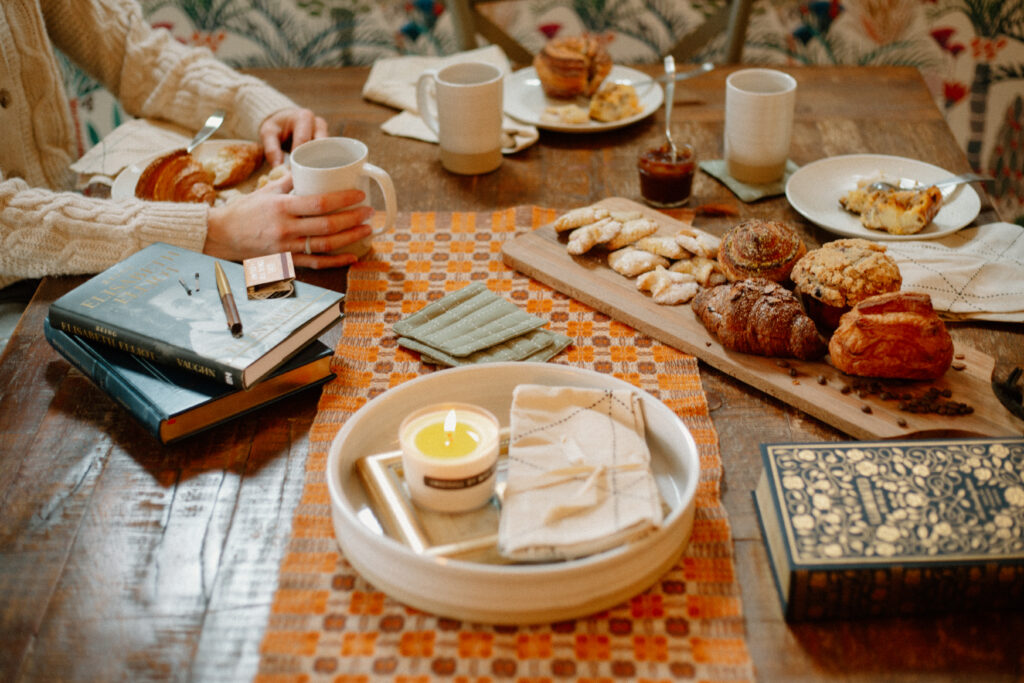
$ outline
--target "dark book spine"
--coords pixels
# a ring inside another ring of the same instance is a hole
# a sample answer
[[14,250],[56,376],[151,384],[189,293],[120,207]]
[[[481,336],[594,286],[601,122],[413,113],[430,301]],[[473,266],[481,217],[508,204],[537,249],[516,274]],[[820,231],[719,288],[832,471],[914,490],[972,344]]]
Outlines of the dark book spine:
[[115,327],[105,323],[101,325],[83,315],[67,309],[51,305],[48,313],[51,325],[62,332],[107,345],[118,350],[133,354],[152,362],[176,367],[236,388],[243,388],[242,371],[201,356],[190,349],[160,344],[154,339],[122,327]]
[[55,350],[99,388],[130,412],[142,425],[156,437],[160,439],[160,427],[166,416],[142,395],[118,373],[112,369],[105,359],[85,344],[51,326],[51,322],[48,320],[44,322],[44,336]]

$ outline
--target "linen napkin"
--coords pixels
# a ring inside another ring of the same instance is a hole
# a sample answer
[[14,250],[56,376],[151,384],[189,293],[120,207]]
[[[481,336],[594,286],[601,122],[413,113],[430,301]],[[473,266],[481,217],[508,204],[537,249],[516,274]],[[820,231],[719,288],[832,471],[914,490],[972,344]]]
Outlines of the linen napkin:
[[522,384],[515,389],[510,414],[510,437],[506,488],[499,525],[498,544],[500,554],[517,561],[546,561],[581,557],[613,548],[657,529],[663,520],[661,499],[650,467],[650,457],[645,438],[645,425],[638,393],[630,390],[613,390]]
[[700,161],[698,165],[703,171],[716,178],[728,187],[738,198],[747,203],[765,198],[784,194],[786,185],[790,176],[798,170],[799,166],[791,160],[787,160],[786,167],[782,178],[774,182],[761,184],[748,184],[733,178],[728,171],[728,165],[724,159]]
[[940,239],[886,242],[887,252],[898,264],[902,278],[902,289],[925,292],[931,296],[933,306],[943,318],[951,320],[987,320],[1007,322],[1024,322],[1024,228],[1007,222],[996,222],[962,230]]
[[395,323],[391,328],[399,335],[398,344],[420,353],[424,362],[452,366],[487,362],[528,360],[542,362],[552,358],[572,342],[569,337],[541,328],[547,321],[524,311],[487,289],[483,283],[474,282],[426,306],[419,311]]
[[193,134],[184,128],[170,123],[145,119],[131,119],[117,127],[84,154],[69,167],[82,176],[104,176],[112,178],[129,165],[141,162],[160,153],[181,147],[186,147]]
[[[437,143],[437,137],[426,125],[419,115],[416,97],[416,85],[420,75],[426,70],[464,61],[477,61],[492,64],[501,69],[507,78],[511,71],[511,65],[506,55],[498,46],[490,45],[444,57],[412,56],[379,59],[374,63],[362,91],[362,97],[403,111],[382,124],[382,130],[388,134]],[[530,146],[540,138],[536,127],[518,122],[505,115],[503,125],[505,137],[503,144],[503,153],[510,154]]]

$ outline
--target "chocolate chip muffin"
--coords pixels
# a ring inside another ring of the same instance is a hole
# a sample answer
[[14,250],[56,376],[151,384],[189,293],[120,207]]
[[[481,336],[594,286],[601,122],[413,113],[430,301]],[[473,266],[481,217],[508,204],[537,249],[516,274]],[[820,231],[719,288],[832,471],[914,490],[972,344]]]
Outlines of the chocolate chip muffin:
[[824,330],[832,331],[838,326],[841,315],[868,297],[900,290],[902,280],[898,265],[886,253],[886,246],[863,239],[842,239],[824,244],[821,248],[810,251],[795,264],[791,273],[791,279],[808,315]]

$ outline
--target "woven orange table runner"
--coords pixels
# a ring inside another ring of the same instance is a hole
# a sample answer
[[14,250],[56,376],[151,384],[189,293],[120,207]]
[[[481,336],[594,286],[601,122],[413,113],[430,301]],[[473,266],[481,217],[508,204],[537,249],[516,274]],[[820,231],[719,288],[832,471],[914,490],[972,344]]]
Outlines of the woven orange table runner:
[[[257,682],[306,681],[424,683],[435,680],[477,683],[500,681],[594,683],[598,681],[746,681],[755,678],[744,634],[742,603],[734,566],[731,531],[720,497],[721,460],[695,358],[664,345],[501,264],[502,242],[553,220],[558,212],[534,207],[517,207],[489,213],[401,213],[396,228],[374,244],[374,255],[349,269],[342,337],[333,360],[337,378],[324,387],[311,433],[304,491],[293,518],[293,526],[263,642]],[[369,400],[404,381],[437,370],[397,344],[390,325],[470,281],[478,281],[526,311],[549,320],[548,328],[572,337],[574,344],[551,361],[591,369],[623,379],[658,397],[681,417],[698,443],[701,465],[694,526],[688,548],[674,567],[651,588],[619,606],[585,618],[539,626],[487,626],[438,617],[408,607],[386,596],[359,576],[342,555],[334,536],[324,470],[330,445],[345,420]]]

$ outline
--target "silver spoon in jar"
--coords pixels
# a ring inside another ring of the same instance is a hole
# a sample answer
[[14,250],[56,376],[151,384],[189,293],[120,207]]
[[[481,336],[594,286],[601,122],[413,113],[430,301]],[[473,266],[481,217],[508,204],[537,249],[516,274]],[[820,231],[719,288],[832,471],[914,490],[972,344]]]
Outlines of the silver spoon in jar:
[[665,85],[665,132],[667,140],[672,152],[672,161],[674,162],[678,156],[678,151],[671,134],[671,115],[673,106],[675,82],[675,63],[673,55],[667,55],[664,59],[664,64],[667,81]]

